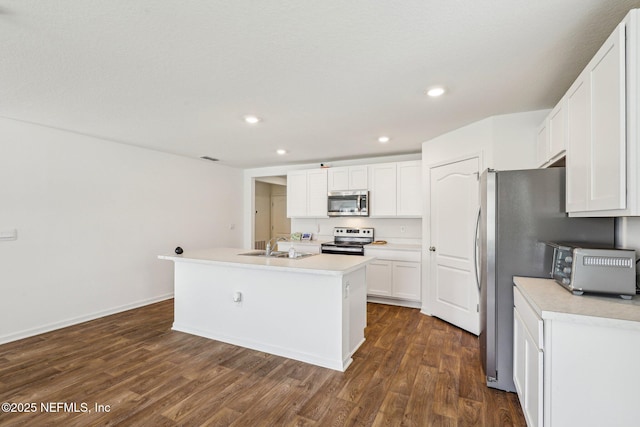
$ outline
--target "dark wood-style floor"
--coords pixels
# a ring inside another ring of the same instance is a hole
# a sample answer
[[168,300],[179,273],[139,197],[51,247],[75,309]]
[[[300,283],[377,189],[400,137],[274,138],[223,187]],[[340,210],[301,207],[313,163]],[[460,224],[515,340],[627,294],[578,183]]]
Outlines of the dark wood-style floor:
[[[321,426],[525,426],[516,394],[489,389],[484,385],[479,360],[477,338],[440,320],[419,314],[419,310],[369,303],[366,341],[354,356],[353,365],[343,373],[170,330],[173,316],[173,300],[152,305],[0,346],[0,402],[20,404],[37,404],[36,413],[0,413],[0,425],[50,425],[79,426],[96,425]],[[43,412],[42,404],[61,412]],[[103,412],[95,410],[95,404],[102,405]]]

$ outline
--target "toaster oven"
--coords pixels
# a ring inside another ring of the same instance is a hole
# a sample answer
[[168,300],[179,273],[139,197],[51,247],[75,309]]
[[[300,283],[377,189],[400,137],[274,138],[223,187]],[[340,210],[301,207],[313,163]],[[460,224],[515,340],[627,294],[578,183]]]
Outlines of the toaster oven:
[[581,295],[585,292],[616,294],[625,299],[629,299],[636,294],[636,263],[634,250],[596,247],[591,247],[584,244],[554,243],[546,243],[553,248],[553,258],[551,276],[557,282],[575,295]]

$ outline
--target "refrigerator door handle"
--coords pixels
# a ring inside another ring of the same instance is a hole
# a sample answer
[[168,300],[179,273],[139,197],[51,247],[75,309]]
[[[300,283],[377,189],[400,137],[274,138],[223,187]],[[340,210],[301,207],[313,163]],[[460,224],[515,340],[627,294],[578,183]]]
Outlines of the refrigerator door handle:
[[475,274],[474,274],[477,286],[479,291],[481,288],[481,283],[479,275],[479,255],[478,251],[479,243],[479,230],[481,215],[481,208],[478,209],[474,238],[475,236],[474,247],[474,270]]

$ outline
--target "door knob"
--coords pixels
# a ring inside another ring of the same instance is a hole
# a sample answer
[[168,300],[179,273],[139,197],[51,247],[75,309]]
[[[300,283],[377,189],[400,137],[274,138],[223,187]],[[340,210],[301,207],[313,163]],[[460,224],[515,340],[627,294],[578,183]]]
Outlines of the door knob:
[[429,251],[435,252],[436,250],[437,249],[433,246],[430,246],[429,249]]

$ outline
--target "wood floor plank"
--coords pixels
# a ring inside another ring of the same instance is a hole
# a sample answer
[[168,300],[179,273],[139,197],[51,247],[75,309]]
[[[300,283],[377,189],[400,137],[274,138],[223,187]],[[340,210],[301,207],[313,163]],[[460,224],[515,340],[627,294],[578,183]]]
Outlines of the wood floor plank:
[[420,365],[415,379],[413,388],[408,401],[404,417],[404,421],[407,426],[424,426],[432,413],[432,407],[435,394],[435,387],[438,370],[439,369],[425,365]]
[[436,318],[423,315],[419,310],[379,304],[368,304],[364,344],[353,356],[354,362],[344,373],[171,330],[174,302],[169,300],[0,346],[0,402],[49,402],[101,404],[110,406],[109,412],[0,413],[0,426],[63,425],[67,426],[108,425],[306,426],[525,426],[525,421],[516,395],[486,388],[481,370],[476,337]]

